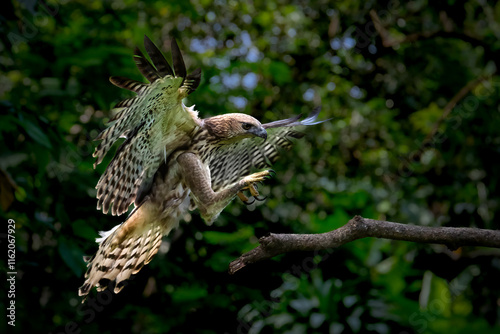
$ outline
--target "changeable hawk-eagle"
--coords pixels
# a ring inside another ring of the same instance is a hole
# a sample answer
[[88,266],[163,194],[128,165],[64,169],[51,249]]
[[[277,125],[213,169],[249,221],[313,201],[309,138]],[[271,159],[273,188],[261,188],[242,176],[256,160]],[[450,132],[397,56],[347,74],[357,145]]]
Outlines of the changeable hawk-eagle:
[[[289,149],[292,143],[290,138],[300,138],[304,135],[296,131],[294,127],[321,123],[316,121],[320,108],[315,109],[308,117],[300,121],[300,116],[264,124],[247,114],[235,113],[200,119],[193,107],[186,107],[181,101],[194,91],[200,83],[201,73],[199,69],[187,74],[182,55],[174,39],[171,44],[173,69],[152,41],[145,35],[145,48],[154,66],[146,59],[140,50],[136,47],[134,58],[138,68],[150,83],[148,84],[121,77],[111,77],[110,81],[115,85],[135,92],[137,96],[120,102],[115,108],[116,116],[110,121],[109,125],[97,138],[100,142],[93,155],[96,159],[95,166],[100,163],[113,144],[121,137],[127,138],[120,147],[97,184],[98,209],[117,215],[125,214],[132,203],[136,206],[126,220],[108,232],[102,232],[97,253],[88,261],[84,284],[79,288],[79,296],[86,296],[94,285],[98,291],[105,289],[108,281],[116,281],[114,292],[119,292],[128,278],[149,263],[160,247],[162,237],[178,226],[180,220],[187,211],[198,208],[202,217],[208,224],[212,223],[233,198],[239,194],[243,200],[249,200],[241,192],[247,189],[255,197],[259,195],[253,183],[264,181],[273,171],[266,170],[278,157],[280,149]],[[252,174],[251,170],[264,170]]]

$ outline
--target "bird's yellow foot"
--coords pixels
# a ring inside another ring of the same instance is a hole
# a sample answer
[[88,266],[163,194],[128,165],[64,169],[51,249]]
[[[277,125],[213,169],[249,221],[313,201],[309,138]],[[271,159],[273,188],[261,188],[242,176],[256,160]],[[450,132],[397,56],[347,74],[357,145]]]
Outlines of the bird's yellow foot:
[[237,193],[237,194],[239,198],[244,204],[248,205],[253,204],[254,201],[250,202],[249,203],[249,198],[242,192],[244,191],[241,191]]
[[248,200],[250,199],[243,194],[242,190],[248,190],[253,197],[258,201],[262,201],[266,199],[266,197],[262,198],[259,198],[259,193],[255,184],[263,181],[269,178],[271,178],[275,171],[271,169],[272,170],[267,170],[260,172],[255,173],[245,177],[242,181],[243,181],[244,186],[240,192],[239,191],[238,196],[246,205],[251,204],[254,202],[249,203]]

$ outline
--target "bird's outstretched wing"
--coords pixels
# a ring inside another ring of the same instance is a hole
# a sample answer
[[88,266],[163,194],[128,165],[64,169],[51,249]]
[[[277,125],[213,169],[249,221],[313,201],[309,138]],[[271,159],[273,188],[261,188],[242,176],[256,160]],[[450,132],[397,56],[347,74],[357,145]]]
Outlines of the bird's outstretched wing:
[[308,117],[300,122],[301,115],[291,118],[263,124],[268,133],[268,137],[266,141],[258,138],[247,139],[231,144],[221,146],[218,150],[214,152],[210,161],[210,170],[213,190],[217,191],[247,175],[254,169],[262,169],[270,166],[279,158],[279,149],[289,150],[293,144],[291,138],[302,138],[305,134],[297,131],[295,127],[318,124],[325,121],[315,121],[321,108],[317,106]]
[[139,203],[149,189],[155,173],[163,160],[167,160],[170,153],[175,149],[185,144],[189,139],[189,135],[199,124],[197,113],[193,108],[186,108],[181,101],[196,89],[200,83],[201,71],[198,69],[187,75],[184,62],[176,41],[172,39],[171,48],[173,63],[173,69],[153,42],[146,35],[144,39],[145,48],[154,66],[147,60],[139,49],[135,49],[134,58],[138,68],[150,83],[148,84],[121,77],[111,77],[110,81],[115,85],[135,92],[137,96],[118,103],[115,108],[116,116],[110,120],[109,125],[96,139],[101,141],[93,154],[96,159],[94,168],[100,163],[110,148],[119,138],[127,138],[120,147],[96,186],[98,202],[97,208],[107,213],[110,208],[113,215],[119,215],[127,211],[132,202]]

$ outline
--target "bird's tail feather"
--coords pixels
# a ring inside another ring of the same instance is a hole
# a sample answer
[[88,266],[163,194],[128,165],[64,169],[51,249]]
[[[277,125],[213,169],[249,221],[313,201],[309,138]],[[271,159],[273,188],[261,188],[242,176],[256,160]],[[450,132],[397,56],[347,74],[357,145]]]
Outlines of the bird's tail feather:
[[138,210],[131,215],[126,221],[107,232],[101,232],[101,237],[96,240],[100,243],[97,253],[91,258],[87,260],[87,271],[85,275],[85,282],[79,289],[79,296],[84,296],[84,301],[86,296],[94,286],[97,287],[97,291],[102,291],[106,289],[109,281],[115,281],[114,293],[119,293],[124,286],[123,282],[127,280],[130,276],[139,272],[143,266],[149,263],[158,251],[161,244],[163,235],[168,233],[171,229],[166,229],[164,224],[152,222],[148,219]]

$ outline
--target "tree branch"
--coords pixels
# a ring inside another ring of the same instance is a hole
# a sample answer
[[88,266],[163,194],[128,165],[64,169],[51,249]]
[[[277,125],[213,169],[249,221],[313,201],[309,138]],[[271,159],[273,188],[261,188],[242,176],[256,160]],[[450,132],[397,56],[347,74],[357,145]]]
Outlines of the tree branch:
[[460,32],[444,29],[445,30],[427,31],[414,33],[398,38],[393,37],[387,29],[383,25],[376,11],[372,9],[369,13],[372,19],[375,28],[379,34],[382,42],[382,45],[387,48],[394,47],[406,43],[413,43],[421,40],[432,39],[437,37],[458,39],[469,43],[475,46],[484,46],[484,42],[476,37],[464,32]]
[[476,87],[482,82],[490,78],[485,76],[481,76],[471,81],[458,92],[446,105],[443,109],[443,113],[440,118],[435,124],[431,132],[429,132],[423,142],[422,146],[426,146],[432,139],[436,134],[440,126],[443,122],[449,115],[458,103],[466,96]]
[[271,258],[277,255],[294,251],[315,251],[325,249],[335,248],[355,240],[370,237],[409,241],[413,242],[443,244],[454,250],[463,246],[480,246],[500,248],[500,231],[472,228],[434,227],[418,226],[363,218],[359,216],[355,216],[344,226],[330,232],[319,234],[270,234],[259,239],[260,245],[230,263],[228,273],[233,274],[249,264]]

